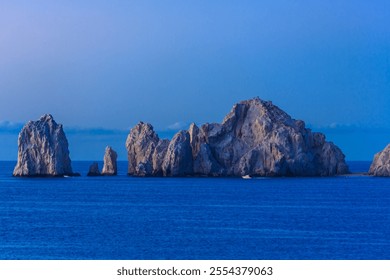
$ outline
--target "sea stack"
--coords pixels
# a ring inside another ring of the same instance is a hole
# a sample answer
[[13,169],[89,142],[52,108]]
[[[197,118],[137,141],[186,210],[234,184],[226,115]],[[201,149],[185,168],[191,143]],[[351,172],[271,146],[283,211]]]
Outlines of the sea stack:
[[105,150],[104,160],[104,164],[102,172],[102,175],[111,176],[117,175],[117,153],[109,146],[107,146]]
[[372,163],[369,170],[369,175],[377,176],[388,177],[390,176],[390,144],[386,146],[384,150],[380,152],[375,155]]
[[90,166],[89,169],[89,173],[88,171],[87,176],[93,176],[93,177],[97,176],[101,176],[101,174],[99,170],[98,164],[97,162],[93,162]]
[[39,177],[45,177],[70,176],[79,175],[73,173],[71,165],[71,160],[69,156],[68,142],[61,124],[57,124],[50,114],[46,114],[37,121],[29,121],[22,129],[18,138],[18,158],[16,166],[13,173],[14,176]]
[[331,142],[325,141],[325,135],[306,128],[303,121],[293,119],[286,113],[268,101],[264,101],[259,98],[255,98],[237,103],[221,123],[207,123],[199,127],[194,124],[191,125],[188,131],[180,131],[171,141],[159,139],[150,124],[139,123],[130,132],[126,145],[128,153],[129,165],[128,174],[136,176],[261,176],[330,176],[348,173],[349,171],[345,161],[345,156],[339,148]]

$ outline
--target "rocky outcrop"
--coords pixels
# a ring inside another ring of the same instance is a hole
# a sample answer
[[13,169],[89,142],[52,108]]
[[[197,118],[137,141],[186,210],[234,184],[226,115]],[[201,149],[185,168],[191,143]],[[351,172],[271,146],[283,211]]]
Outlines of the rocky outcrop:
[[22,129],[18,138],[18,158],[16,166],[13,173],[14,176],[40,176],[44,177],[63,176],[67,175],[70,176],[80,175],[73,173],[68,148],[68,142],[61,124],[57,124],[51,115],[46,114],[37,121],[29,121]]
[[[191,125],[188,131],[181,131],[176,134],[169,144],[167,140],[160,140],[150,124],[141,123],[131,130],[126,145],[128,151],[129,167],[129,174],[139,176],[185,176],[189,175],[210,176],[329,176],[348,173],[348,168],[345,162],[345,157],[339,148],[332,143],[325,141],[325,136],[320,133],[314,133],[306,127],[303,121],[293,119],[286,113],[271,103],[257,98],[237,103],[221,124],[207,123],[199,127],[194,124]],[[159,157],[159,164],[152,161],[153,157]],[[160,144],[160,150],[155,149]]]
[[158,136],[154,131],[152,125],[146,123],[140,122],[130,132],[127,138],[126,145],[128,153],[128,162],[129,160],[128,171],[128,175],[145,176],[161,176],[163,173],[162,166],[169,143],[169,140],[160,140]]
[[206,137],[203,130],[200,130],[195,123],[191,124],[189,129],[191,148],[192,148],[193,164],[193,171],[194,175],[215,176],[221,176],[226,175],[226,171],[222,167],[216,160],[213,155],[209,145],[206,142]]
[[369,175],[388,177],[390,176],[390,144],[386,146],[384,150],[380,152],[375,155],[372,163],[369,170]]
[[104,160],[104,164],[102,172],[102,175],[111,176],[117,175],[117,153],[109,146],[107,146],[105,150]]
[[192,150],[190,140],[190,134],[186,131],[179,131],[173,138],[169,144],[166,153],[164,160],[162,164],[163,176],[184,176],[193,174],[193,165]]
[[87,176],[101,176],[101,174],[99,170],[98,164],[99,163],[95,162],[90,165],[89,172],[88,171]]

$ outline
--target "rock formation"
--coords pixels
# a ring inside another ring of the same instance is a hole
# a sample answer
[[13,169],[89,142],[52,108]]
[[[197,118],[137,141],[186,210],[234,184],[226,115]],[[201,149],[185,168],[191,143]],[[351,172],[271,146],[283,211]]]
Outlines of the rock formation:
[[369,170],[369,175],[380,176],[384,176],[389,177],[390,175],[390,144],[386,146],[384,150],[380,152],[375,155],[372,163]]
[[128,174],[139,176],[160,176],[163,174],[162,169],[162,164],[168,147],[169,141],[167,140],[160,140],[158,136],[154,131],[152,125],[141,122],[132,128],[127,138],[126,145],[128,152],[128,158],[129,162],[128,169]]
[[307,129],[303,121],[293,119],[286,113],[271,103],[257,98],[237,103],[221,124],[207,123],[199,127],[194,124],[191,125],[188,131],[179,131],[171,141],[165,140],[160,140],[150,124],[139,123],[131,130],[126,143],[128,153],[129,165],[128,174],[138,176],[185,176],[189,175],[208,176],[329,176],[348,173],[348,168],[345,162],[345,157],[339,148],[330,142],[326,142],[324,134],[314,133]]
[[57,124],[51,115],[46,114],[37,121],[29,121],[22,129],[18,138],[18,158],[16,166],[13,173],[14,176],[40,176],[44,177],[61,176],[72,176],[79,175],[73,173],[70,160],[68,146],[68,142],[61,124]]
[[88,171],[87,176],[101,176],[101,174],[99,170],[98,164],[97,162],[93,162],[90,166],[89,169],[89,173]]
[[107,146],[105,150],[104,160],[104,164],[102,172],[102,175],[113,176],[113,175],[117,175],[117,153],[109,146]]
[[164,160],[162,164],[163,176],[184,176],[193,174],[193,165],[192,150],[190,140],[190,134],[186,131],[179,131],[173,138],[170,142],[168,146]]

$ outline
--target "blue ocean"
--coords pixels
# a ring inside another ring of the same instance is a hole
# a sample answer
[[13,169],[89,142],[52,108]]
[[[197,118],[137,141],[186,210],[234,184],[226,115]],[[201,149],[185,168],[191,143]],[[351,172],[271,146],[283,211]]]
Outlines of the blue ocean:
[[[126,176],[127,162],[119,162],[119,175],[115,177],[85,177],[90,162],[73,162],[74,171],[83,173],[81,177],[44,179],[40,178],[15,178],[11,176],[15,162],[0,162],[0,259],[56,259],[87,260],[154,259],[268,259],[272,260],[313,259],[390,259],[390,178],[376,178],[359,175],[342,176],[327,178],[269,178],[245,180],[240,178],[134,178]],[[352,172],[367,172],[370,162],[349,162]]]

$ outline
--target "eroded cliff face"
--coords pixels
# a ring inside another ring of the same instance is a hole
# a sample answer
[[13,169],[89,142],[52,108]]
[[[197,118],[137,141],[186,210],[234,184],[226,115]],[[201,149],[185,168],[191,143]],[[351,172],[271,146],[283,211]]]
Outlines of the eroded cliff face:
[[102,175],[111,176],[117,175],[117,153],[109,146],[107,146],[105,150],[104,161],[103,169],[102,171]]
[[193,165],[192,150],[190,142],[190,134],[186,131],[179,131],[173,138],[168,145],[162,166],[163,174],[165,176],[184,176],[193,174]]
[[160,140],[158,136],[154,131],[152,125],[141,122],[132,128],[127,138],[126,145],[128,153],[128,159],[129,163],[128,168],[128,174],[139,176],[160,176],[163,174],[162,170],[162,166],[169,143],[169,140]]
[[68,142],[61,124],[57,124],[51,115],[46,114],[37,121],[29,121],[22,129],[18,138],[18,158],[16,166],[13,173],[14,176],[41,176],[45,177],[70,175],[69,176],[78,175],[73,173],[70,160],[68,146]]
[[388,177],[390,176],[390,144],[385,147],[385,149],[375,155],[372,163],[369,170],[369,175]]
[[[221,124],[207,123],[199,127],[194,124],[191,125],[188,131],[179,131],[168,145],[168,140],[160,140],[150,124],[141,123],[131,130],[126,145],[128,150],[129,166],[129,174],[139,176],[185,176],[189,175],[208,176],[327,176],[348,173],[348,168],[345,162],[345,157],[339,148],[330,142],[326,142],[324,134],[314,133],[307,129],[303,121],[293,119],[286,113],[270,102],[257,98],[237,103]],[[153,155],[159,157],[161,164],[153,164]],[[155,149],[160,145],[160,150]]]

